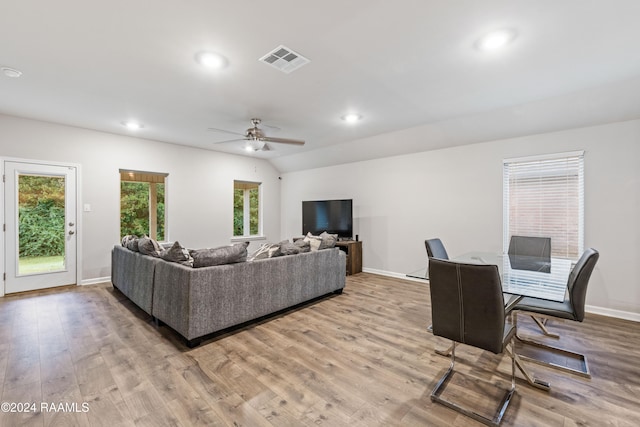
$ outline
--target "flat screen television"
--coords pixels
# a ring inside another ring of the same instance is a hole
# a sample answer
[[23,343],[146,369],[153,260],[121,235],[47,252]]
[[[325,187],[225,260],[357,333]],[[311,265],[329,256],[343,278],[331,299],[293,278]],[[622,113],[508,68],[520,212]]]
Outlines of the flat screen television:
[[337,234],[339,238],[346,239],[351,239],[353,236],[353,224],[352,199],[347,199],[343,200],[302,201],[302,212],[303,234],[306,235],[309,231],[314,235],[318,235],[325,231],[331,234]]

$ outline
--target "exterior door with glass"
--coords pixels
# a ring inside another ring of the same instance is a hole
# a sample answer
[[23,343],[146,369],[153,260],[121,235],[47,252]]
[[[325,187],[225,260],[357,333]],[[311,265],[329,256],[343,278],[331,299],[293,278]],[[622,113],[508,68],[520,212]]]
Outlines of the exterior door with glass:
[[76,224],[76,167],[13,161],[4,161],[5,257],[5,293],[13,293],[72,284],[77,282],[76,261],[76,247],[77,243]]

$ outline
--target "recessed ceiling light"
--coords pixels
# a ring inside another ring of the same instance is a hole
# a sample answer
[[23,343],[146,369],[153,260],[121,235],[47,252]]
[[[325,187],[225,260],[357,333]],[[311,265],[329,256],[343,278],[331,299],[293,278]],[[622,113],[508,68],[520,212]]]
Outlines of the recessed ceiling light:
[[145,127],[141,124],[137,122],[131,121],[125,121],[127,122],[122,122],[122,125],[126,127],[128,129],[133,131],[138,130],[143,128]]
[[13,78],[17,78],[21,76],[22,72],[16,69],[8,67],[1,67],[1,70],[3,74],[7,77]]
[[343,121],[347,122],[348,123],[355,123],[362,119],[362,115],[355,113],[349,113],[351,114],[347,114],[341,117]]
[[483,51],[491,51],[499,49],[505,46],[514,40],[516,35],[515,31],[508,29],[503,29],[501,30],[495,31],[487,34],[477,41],[477,45],[476,43],[477,48]]
[[226,67],[227,63],[227,59],[223,56],[217,53],[213,52],[199,52],[196,56],[196,61],[200,64],[208,68],[215,69],[220,69]]

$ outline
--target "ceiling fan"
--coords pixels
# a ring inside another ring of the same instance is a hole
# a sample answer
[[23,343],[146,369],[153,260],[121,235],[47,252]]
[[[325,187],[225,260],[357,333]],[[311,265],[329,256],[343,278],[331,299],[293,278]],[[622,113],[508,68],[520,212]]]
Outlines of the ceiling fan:
[[252,118],[251,121],[253,127],[248,128],[244,133],[242,133],[215,128],[207,128],[211,131],[222,132],[242,136],[242,138],[213,142],[216,144],[226,143],[240,141],[248,141],[248,142],[245,148],[249,151],[269,151],[270,148],[267,142],[279,143],[304,146],[305,142],[301,140],[283,138],[271,137],[266,136],[262,129],[257,127],[261,123],[261,119],[257,118]]

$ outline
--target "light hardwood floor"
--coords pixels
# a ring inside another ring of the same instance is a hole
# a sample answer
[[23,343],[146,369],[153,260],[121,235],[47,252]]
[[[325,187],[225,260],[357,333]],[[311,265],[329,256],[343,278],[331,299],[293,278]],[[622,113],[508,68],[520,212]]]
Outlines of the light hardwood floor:
[[[108,284],[60,289],[0,298],[0,378],[2,402],[37,403],[37,413],[0,413],[0,426],[36,425],[77,426],[319,426],[472,426],[480,424],[429,400],[431,390],[448,367],[449,359],[434,354],[435,347],[444,347],[449,343],[426,332],[430,317],[428,284],[362,273],[348,278],[344,293],[327,298],[188,349],[171,329],[155,326],[149,317]],[[554,321],[550,327],[562,334],[560,344],[588,354],[592,380],[531,364],[531,370],[553,385],[550,393],[532,388],[518,374],[517,393],[503,420],[503,426],[640,426],[640,324],[588,314],[584,323]],[[465,399],[481,410],[490,410],[491,398],[501,393],[477,381],[478,377],[501,387],[509,386],[510,358],[460,345],[458,371],[447,390],[448,397]],[[40,411],[40,403],[77,403],[78,413]],[[531,335],[537,332],[524,316],[519,324]],[[82,412],[82,403],[88,404],[88,412]]]

